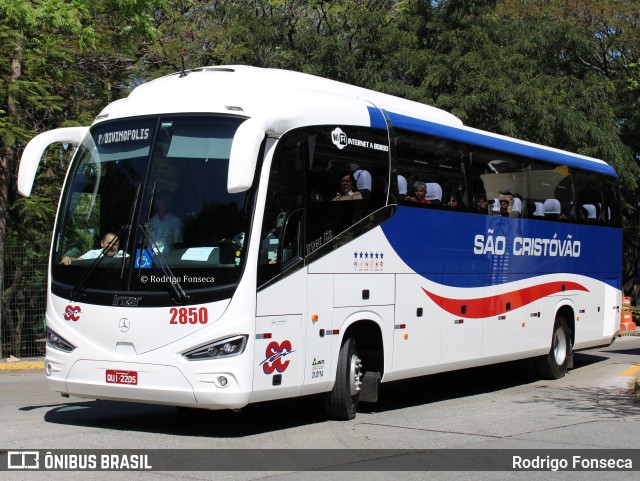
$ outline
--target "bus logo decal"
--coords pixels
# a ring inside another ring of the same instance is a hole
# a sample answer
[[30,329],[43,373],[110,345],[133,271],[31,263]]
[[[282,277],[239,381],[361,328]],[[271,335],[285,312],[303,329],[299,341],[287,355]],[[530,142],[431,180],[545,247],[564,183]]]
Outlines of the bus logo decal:
[[[577,283],[558,281],[556,282],[551,282],[485,298],[467,299],[457,299],[441,297],[423,288],[422,289],[438,306],[447,312],[457,316],[461,314],[463,305],[466,309],[465,318],[480,318],[491,317],[503,314],[509,310],[514,310],[534,302],[544,297],[554,294],[569,290],[589,292],[587,288]],[[507,309],[507,303],[511,304]]]
[[296,351],[294,351],[289,340],[286,340],[279,344],[275,341],[271,342],[267,347],[265,355],[266,357],[260,364],[263,368],[263,372],[266,374],[271,374],[276,370],[280,373],[284,372],[287,368],[291,360],[281,361],[284,357]]
[[80,306],[76,306],[68,305],[65,310],[64,319],[68,321],[79,321],[80,319],[81,308]]
[[142,297],[125,296],[115,295],[114,296],[112,304],[113,306],[134,307],[138,307]]
[[121,318],[118,325],[120,331],[123,332],[125,332],[129,331],[130,327],[130,321],[126,318]]
[[[538,257],[542,256],[557,257],[580,257],[581,253],[581,241],[577,240],[573,240],[573,236],[569,233],[564,240],[558,238],[558,234],[554,234],[553,238],[532,238],[515,236],[512,242],[503,235],[493,236],[493,229],[488,229],[488,234],[486,237],[480,233],[474,237],[474,244],[473,253],[477,255],[493,254],[494,255],[502,255],[509,254],[509,250],[516,256],[533,256]],[[509,249],[509,244],[513,247]]]
[[341,150],[348,146],[353,146],[373,150],[388,152],[389,148],[388,145],[378,143],[367,140],[360,139],[349,137],[337,126],[331,133],[331,140],[336,147]]
[[338,127],[336,127],[331,133],[332,142],[341,150],[345,147],[347,146],[347,135]]

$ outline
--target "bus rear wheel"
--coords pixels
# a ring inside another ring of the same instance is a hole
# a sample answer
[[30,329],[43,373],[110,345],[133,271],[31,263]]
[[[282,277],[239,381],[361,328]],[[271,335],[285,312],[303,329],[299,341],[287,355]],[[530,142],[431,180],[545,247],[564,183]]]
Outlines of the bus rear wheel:
[[550,351],[546,356],[536,359],[536,367],[540,376],[546,379],[558,379],[564,377],[569,366],[572,355],[571,338],[571,334],[566,321],[562,315],[558,315],[554,325]]
[[340,420],[349,420],[355,418],[358,407],[363,372],[362,367],[362,362],[358,355],[355,342],[352,338],[348,338],[343,344],[341,348],[338,360],[335,384],[331,392],[327,393],[325,399],[325,410],[329,419]]

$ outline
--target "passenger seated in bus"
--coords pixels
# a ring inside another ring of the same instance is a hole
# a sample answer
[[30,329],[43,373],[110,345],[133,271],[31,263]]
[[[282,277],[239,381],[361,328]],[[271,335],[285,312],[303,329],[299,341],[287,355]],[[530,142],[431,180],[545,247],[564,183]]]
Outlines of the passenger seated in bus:
[[338,192],[332,201],[357,200],[362,200],[363,198],[362,194],[355,189],[356,183],[352,173],[350,171],[342,173]]
[[499,203],[499,215],[505,217],[509,217],[510,215],[510,200],[505,198],[500,198],[498,199]]
[[441,186],[437,183],[426,183],[425,186],[426,193],[424,198],[431,203],[436,204],[440,204],[442,200],[442,190]]
[[514,194],[509,191],[500,191],[499,195],[500,215],[506,217],[520,217],[522,213],[522,202],[520,197],[516,194]]
[[499,215],[504,217],[508,217],[511,215],[511,211],[513,199],[513,195],[508,192],[500,192],[499,197],[495,199],[492,210],[492,215]]
[[489,214],[489,205],[488,201],[487,196],[483,194],[479,198],[476,204],[476,212],[484,214]]
[[449,199],[447,203],[447,206],[452,208],[455,209],[462,209],[464,208],[464,204],[459,193],[455,192],[451,194],[450,193]]
[[353,174],[356,184],[357,191],[360,192],[363,198],[366,199],[370,198],[371,194],[372,184],[372,179],[371,175],[368,171],[360,169],[361,170],[356,170]]
[[101,248],[90,250],[78,257],[63,256],[60,264],[69,265],[76,260],[97,259],[103,252],[105,257],[123,257],[124,254],[122,250],[118,250],[119,246],[119,240],[115,233],[111,232],[107,232],[103,237],[100,244]]
[[167,190],[162,190],[156,195],[155,204],[156,214],[149,220],[148,227],[154,244],[153,249],[163,253],[167,253],[174,249],[182,247],[184,226],[181,219],[171,212],[172,200],[172,194]]
[[407,193],[407,181],[405,177],[399,174],[398,173],[397,179],[399,195],[399,200],[401,201],[405,200]]
[[409,196],[406,196],[406,200],[409,201],[427,204],[431,203],[426,198],[426,184],[421,181],[416,181],[413,185],[413,195]]
[[597,213],[596,206],[592,204],[585,204],[580,208],[579,217],[581,222],[595,222],[597,219]]

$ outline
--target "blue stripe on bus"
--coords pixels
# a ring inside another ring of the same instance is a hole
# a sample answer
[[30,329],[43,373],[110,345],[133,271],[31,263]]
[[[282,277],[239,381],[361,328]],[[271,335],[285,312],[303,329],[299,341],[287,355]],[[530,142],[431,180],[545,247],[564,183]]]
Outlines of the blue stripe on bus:
[[369,112],[371,127],[386,130],[387,126],[384,116],[381,111],[377,108],[373,107],[367,107]]
[[473,132],[451,126],[428,121],[390,112],[386,112],[393,126],[437,136],[479,146],[536,159],[539,159],[566,165],[617,177],[617,173],[613,167],[607,164],[591,161],[574,155],[569,152],[548,150],[540,146],[522,144],[514,140],[497,138],[489,135],[484,135],[480,132]]
[[[582,275],[600,280],[618,278],[621,271],[622,247],[622,229],[566,223],[500,217],[425,208],[399,206],[394,216],[382,224],[381,228],[397,255],[414,271],[435,282],[455,287],[478,287],[496,285],[553,273],[569,273]],[[523,254],[524,242],[533,242],[538,238],[540,247],[546,241],[549,252],[545,255]],[[551,241],[557,246],[556,239],[564,250],[564,255],[551,255]],[[573,246],[570,254],[566,249],[568,245]],[[486,253],[481,254],[473,253],[481,249]],[[482,244],[477,240],[482,236]]]

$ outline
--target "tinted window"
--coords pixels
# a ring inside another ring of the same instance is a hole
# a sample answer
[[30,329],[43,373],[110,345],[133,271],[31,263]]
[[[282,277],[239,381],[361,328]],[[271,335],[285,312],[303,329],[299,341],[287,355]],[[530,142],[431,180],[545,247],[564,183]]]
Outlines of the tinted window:
[[522,217],[528,190],[526,174],[522,160],[517,157],[499,152],[482,149],[470,148],[471,170],[471,177],[474,205],[474,212],[485,214],[512,217]]
[[620,226],[620,218],[618,192],[615,179],[601,176],[593,173],[580,171],[575,174],[576,195],[578,216],[578,221],[582,223],[598,225],[605,225]]
[[465,175],[465,164],[467,157],[467,151],[464,145],[455,142],[418,133],[399,130],[395,142],[397,158],[398,184],[400,188],[406,185],[406,193],[400,192],[402,204],[407,205],[425,207],[437,207],[467,210],[472,202],[471,194],[467,191]]
[[297,132],[305,146],[307,158],[307,205],[305,255],[309,255],[355,225],[386,204],[389,190],[389,159],[386,132],[362,127],[326,127],[306,128]]
[[261,233],[260,250],[258,265],[258,287],[300,261],[302,256],[302,240],[304,221],[304,200],[305,184],[306,146],[304,136],[293,134],[281,140],[273,158],[269,176],[267,197]]

